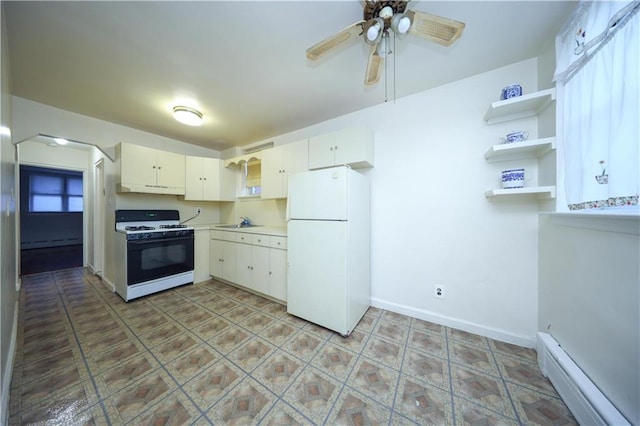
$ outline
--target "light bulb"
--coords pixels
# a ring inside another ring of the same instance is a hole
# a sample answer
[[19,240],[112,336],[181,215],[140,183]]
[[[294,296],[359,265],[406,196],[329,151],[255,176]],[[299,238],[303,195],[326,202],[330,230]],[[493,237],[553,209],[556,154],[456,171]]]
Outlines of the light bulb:
[[379,23],[377,21],[375,24],[370,27],[367,31],[367,37],[369,41],[375,41],[378,36],[380,29]]
[[411,23],[410,19],[409,18],[405,16],[400,19],[397,25],[397,29],[400,34],[404,34],[405,33],[409,30]]

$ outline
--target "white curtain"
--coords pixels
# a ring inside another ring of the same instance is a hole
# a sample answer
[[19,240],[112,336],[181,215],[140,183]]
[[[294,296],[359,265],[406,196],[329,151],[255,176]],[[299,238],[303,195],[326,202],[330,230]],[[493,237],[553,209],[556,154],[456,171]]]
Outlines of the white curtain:
[[[556,78],[560,81],[558,97],[562,97],[562,122],[560,126],[565,157],[565,186],[567,202],[571,210],[618,205],[637,204],[640,185],[640,20],[638,2],[585,2],[580,4],[569,25],[557,38],[557,63]],[[597,34],[591,40],[585,34]],[[574,34],[573,40],[568,39],[570,33]]]

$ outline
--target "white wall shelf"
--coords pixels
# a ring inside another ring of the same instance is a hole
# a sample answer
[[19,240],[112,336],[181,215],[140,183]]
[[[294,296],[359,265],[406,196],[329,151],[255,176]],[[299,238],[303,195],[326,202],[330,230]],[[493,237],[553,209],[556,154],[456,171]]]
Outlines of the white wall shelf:
[[493,124],[533,116],[540,114],[543,110],[555,100],[556,96],[556,88],[552,88],[504,100],[492,102],[484,116],[484,119],[487,124]]
[[529,187],[505,189],[494,189],[486,191],[485,195],[490,201],[493,200],[511,198],[517,196],[523,196],[534,197],[540,199],[548,199],[555,198],[556,190],[556,186],[542,186],[540,187]]
[[556,137],[549,137],[547,138],[537,139],[528,141],[505,144],[494,145],[487,150],[484,155],[485,159],[490,163],[502,161],[518,160],[526,158],[536,157],[540,157],[555,148]]

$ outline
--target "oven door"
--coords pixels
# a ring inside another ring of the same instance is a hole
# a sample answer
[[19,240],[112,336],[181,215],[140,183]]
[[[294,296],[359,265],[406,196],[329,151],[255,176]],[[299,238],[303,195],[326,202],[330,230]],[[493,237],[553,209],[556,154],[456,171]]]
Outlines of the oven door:
[[194,270],[194,235],[144,240],[127,241],[127,285],[133,285]]

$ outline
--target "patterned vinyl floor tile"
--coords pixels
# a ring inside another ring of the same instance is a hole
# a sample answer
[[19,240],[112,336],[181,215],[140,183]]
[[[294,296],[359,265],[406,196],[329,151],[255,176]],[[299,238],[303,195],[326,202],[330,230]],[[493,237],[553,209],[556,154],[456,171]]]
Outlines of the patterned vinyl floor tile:
[[335,425],[521,425],[576,424],[575,419],[538,367],[536,351],[371,306],[348,338],[288,314],[285,305],[216,280],[175,288],[126,303],[82,267],[22,277],[9,406],[9,424],[184,425]]

